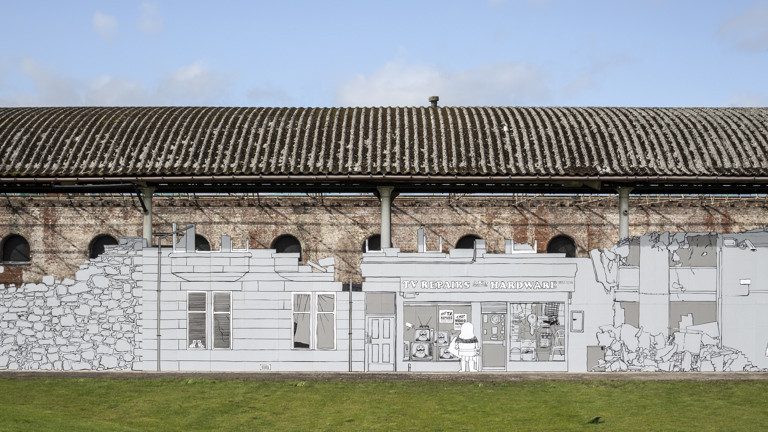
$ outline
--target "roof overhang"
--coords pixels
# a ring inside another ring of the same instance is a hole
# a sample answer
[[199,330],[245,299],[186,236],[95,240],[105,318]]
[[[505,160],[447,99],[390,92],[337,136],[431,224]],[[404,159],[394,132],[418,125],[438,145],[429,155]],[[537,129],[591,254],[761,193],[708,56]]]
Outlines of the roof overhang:
[[631,187],[633,194],[753,194],[768,193],[768,176],[716,177],[678,176],[633,177],[609,176],[470,176],[448,175],[347,175],[330,174],[326,175],[237,175],[181,176],[59,177],[0,177],[0,190],[4,193],[63,193],[134,192],[137,185],[155,187],[158,193],[373,193],[378,186],[394,186],[399,193],[487,193],[597,194],[614,193],[618,187]]

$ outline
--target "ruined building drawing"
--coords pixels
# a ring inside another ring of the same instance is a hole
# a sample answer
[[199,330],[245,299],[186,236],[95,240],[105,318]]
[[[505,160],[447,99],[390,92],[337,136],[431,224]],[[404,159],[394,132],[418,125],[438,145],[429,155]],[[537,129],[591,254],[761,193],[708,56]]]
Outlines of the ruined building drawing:
[[591,365],[593,370],[625,371],[630,370],[655,371],[754,371],[767,366],[765,360],[768,350],[768,341],[764,335],[768,321],[762,312],[768,299],[768,273],[765,268],[768,231],[754,230],[743,233],[722,235],[707,233],[651,234],[623,241],[609,250],[591,252],[598,282],[614,299],[612,321],[598,328],[596,346],[588,347],[598,364]]
[[423,228],[417,231],[418,252],[401,252],[397,247],[366,251],[361,268],[365,279],[361,292],[343,291],[341,282],[335,282],[333,258],[300,265],[298,254],[250,248],[246,241],[238,248],[229,237],[223,237],[218,251],[195,251],[193,226],[166,248],[147,247],[143,238],[125,238],[82,266],[74,280],[45,277],[42,283],[3,287],[0,308],[0,369],[23,370],[270,371],[411,371],[415,372],[498,371],[660,371],[756,371],[768,368],[768,316],[761,312],[768,302],[768,269],[761,265],[768,257],[768,230],[755,230],[737,234],[667,233],[628,238],[609,249],[591,251],[590,258],[571,258],[561,254],[537,254],[533,246],[506,240],[505,253],[489,253],[484,240],[476,240],[473,249],[453,249],[448,253],[428,250]]

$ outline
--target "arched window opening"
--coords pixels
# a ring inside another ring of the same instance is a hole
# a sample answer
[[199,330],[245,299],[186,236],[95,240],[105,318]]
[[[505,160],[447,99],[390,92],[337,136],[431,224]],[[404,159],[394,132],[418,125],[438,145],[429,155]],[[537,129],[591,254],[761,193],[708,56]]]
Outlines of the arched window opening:
[[298,253],[300,262],[302,258],[302,250],[301,245],[298,239],[291,235],[282,235],[276,239],[273,243],[272,249],[275,249],[277,253]]
[[11,235],[4,240],[2,247],[2,261],[7,262],[30,262],[30,248],[29,244],[25,238],[19,235]]
[[211,247],[210,244],[206,238],[201,235],[197,234],[195,236],[195,251],[211,251]]
[[475,245],[475,241],[482,238],[476,235],[470,234],[471,235],[466,235],[460,238],[456,244],[456,249],[474,249]]
[[101,255],[105,252],[105,246],[110,245],[117,245],[119,244],[118,240],[113,237],[109,235],[102,235],[95,238],[91,243],[89,253],[89,258],[93,259]]
[[[381,236],[378,234],[368,237],[367,241],[368,251],[381,251]],[[367,243],[363,242],[362,246],[362,250],[365,254],[366,250],[366,244]],[[391,240],[390,242],[390,247],[393,247]]]
[[568,236],[564,235],[558,235],[550,240],[547,246],[547,253],[565,253],[567,257],[576,257],[576,248],[574,240]]

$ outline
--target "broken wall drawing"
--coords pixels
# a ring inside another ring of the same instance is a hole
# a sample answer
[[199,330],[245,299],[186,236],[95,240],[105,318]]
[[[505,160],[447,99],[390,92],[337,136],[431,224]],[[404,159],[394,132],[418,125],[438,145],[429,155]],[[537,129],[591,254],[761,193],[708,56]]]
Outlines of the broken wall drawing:
[[[768,265],[768,231],[764,229],[732,234],[698,233],[654,233],[623,240],[609,249],[591,251],[589,258],[570,258],[562,254],[537,254],[534,248],[506,240],[504,253],[489,253],[484,240],[476,240],[473,249],[407,252],[392,248],[364,252],[361,270],[364,277],[363,292],[344,291],[335,278],[333,257],[301,265],[297,254],[250,248],[246,241],[238,249],[226,235],[217,251],[195,251],[193,227],[185,235],[160,251],[162,259],[158,267],[158,248],[147,247],[141,238],[125,238],[82,266],[74,281],[46,276],[41,283],[2,287],[0,294],[0,369],[26,370],[299,371],[411,371],[416,372],[503,371],[649,371],[660,372],[755,371],[768,369]],[[423,229],[418,231],[419,244],[426,245]]]
[[125,370],[141,360],[137,352],[142,336],[138,321],[142,311],[141,258],[143,246],[141,238],[123,238],[118,246],[106,246],[107,253],[83,264],[74,279],[55,280],[53,276],[45,276],[41,283],[10,287],[0,290],[0,342],[0,369],[39,370]]
[[[601,355],[590,363],[590,371],[757,371],[766,369],[765,335],[766,322],[760,309],[764,308],[768,299],[768,272],[764,266],[768,244],[768,232],[762,229],[735,234],[691,233],[676,233],[650,234],[622,241],[609,250],[591,252],[597,281],[614,300],[612,322],[599,327],[596,336]],[[761,362],[759,366],[749,360]]]

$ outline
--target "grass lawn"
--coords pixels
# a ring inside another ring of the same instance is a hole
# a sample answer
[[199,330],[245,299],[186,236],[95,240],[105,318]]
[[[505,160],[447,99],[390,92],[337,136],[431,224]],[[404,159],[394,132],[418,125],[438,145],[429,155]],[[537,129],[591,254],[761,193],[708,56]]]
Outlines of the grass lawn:
[[[0,380],[0,431],[97,431],[278,430],[460,430],[609,431],[768,431],[768,381],[657,381],[613,380],[489,382],[416,380],[412,381],[335,380],[313,381],[261,380],[159,379],[4,378]],[[602,420],[595,425],[586,422],[600,415]]]

